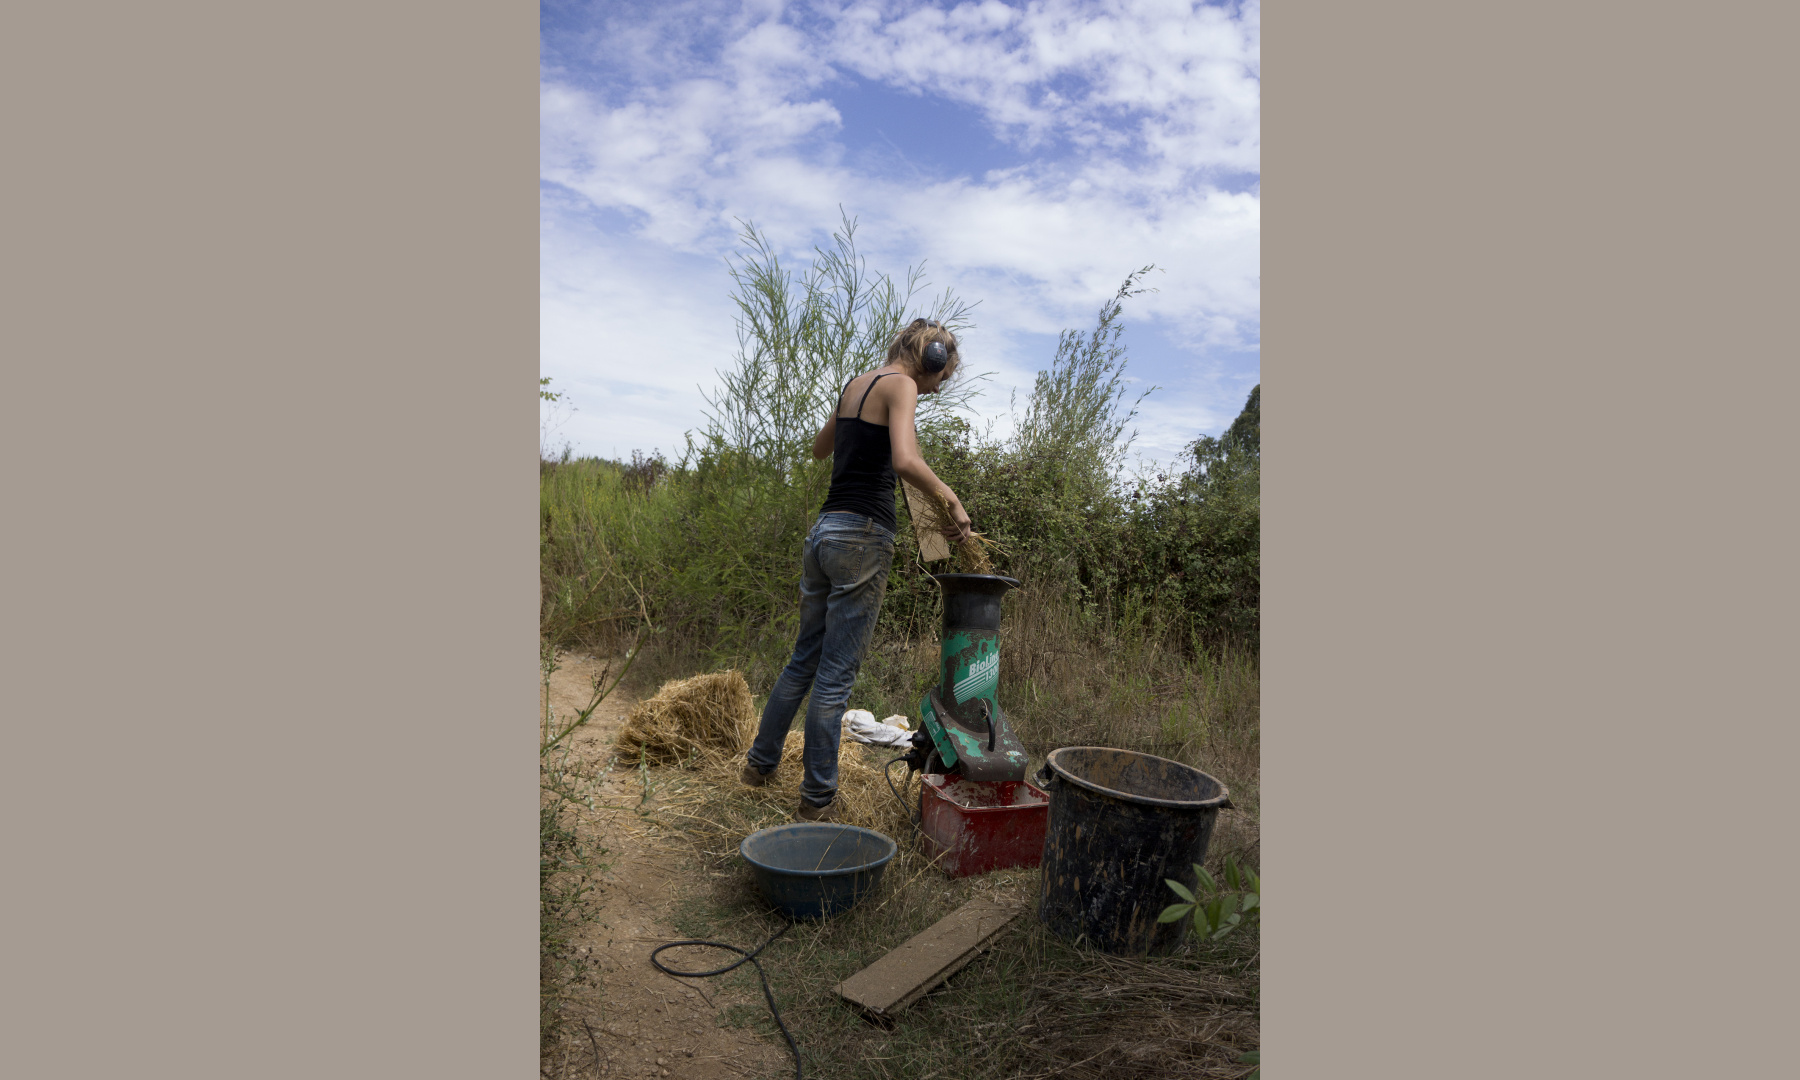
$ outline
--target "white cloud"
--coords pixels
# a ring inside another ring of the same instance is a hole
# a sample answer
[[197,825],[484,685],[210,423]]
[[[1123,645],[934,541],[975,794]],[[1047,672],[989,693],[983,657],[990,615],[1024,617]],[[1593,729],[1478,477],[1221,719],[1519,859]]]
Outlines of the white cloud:
[[679,450],[682,431],[702,427],[700,387],[714,385],[716,369],[727,365],[736,347],[728,283],[722,261],[677,253],[651,241],[610,238],[600,247],[591,235],[569,227],[548,229],[541,250],[541,371],[575,408],[557,435],[587,452],[608,456],[658,448],[669,454]]
[[[544,368],[581,406],[567,433],[593,452],[612,453],[605,426],[621,449],[672,445],[668,435],[701,424],[696,382],[709,385],[737,346],[722,257],[736,249],[737,218],[753,220],[797,268],[837,222],[840,205],[862,219],[858,238],[873,267],[895,273],[927,259],[929,279],[981,303],[969,355],[998,374],[983,413],[991,415],[1049,359],[1036,336],[1087,325],[1126,272],[1152,260],[1169,271],[1149,282],[1163,291],[1133,299],[1127,317],[1197,351],[1256,349],[1260,323],[1260,191],[1223,191],[1216,178],[1259,171],[1259,6],[1196,8],[1179,0],[1101,4],[1051,0],[1016,9],[990,0],[940,8],[911,4],[687,4],[605,14],[593,34],[549,47],[541,92],[542,177],[595,208],[624,216],[606,227],[551,205],[544,216]],[[843,120],[829,96],[844,72],[973,108],[999,138],[1037,154],[1028,166],[934,182],[858,171],[838,141]],[[1198,362],[1193,376],[1151,398],[1142,415],[1146,441],[1166,450],[1231,420],[1243,394]],[[653,363],[630,368],[597,358],[596,334]]]
[[865,77],[958,101],[981,110],[1005,137],[1029,146],[1056,135],[1108,150],[1131,145],[1130,130],[1140,131],[1141,149],[1187,169],[1259,169],[1260,6],[1253,2],[1236,11],[1172,0],[1103,4],[1050,0],[1019,10],[988,0],[949,9],[900,5],[853,4],[833,11],[829,53],[834,62]]

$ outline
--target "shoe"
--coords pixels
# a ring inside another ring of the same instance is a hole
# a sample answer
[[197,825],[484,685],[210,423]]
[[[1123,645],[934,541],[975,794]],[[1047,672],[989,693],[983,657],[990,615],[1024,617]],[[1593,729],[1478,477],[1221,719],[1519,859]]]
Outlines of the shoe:
[[803,801],[799,805],[795,816],[797,821],[828,823],[837,822],[838,806],[834,798],[832,802],[823,807],[814,807]]
[[747,761],[740,776],[741,781],[747,786],[758,787],[762,786],[768,781],[769,775],[759,771]]

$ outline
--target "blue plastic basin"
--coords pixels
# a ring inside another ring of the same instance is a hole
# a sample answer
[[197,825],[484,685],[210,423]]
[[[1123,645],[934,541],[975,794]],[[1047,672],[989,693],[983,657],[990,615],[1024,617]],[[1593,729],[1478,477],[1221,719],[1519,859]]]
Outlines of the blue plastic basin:
[[799,822],[762,829],[746,837],[740,844],[740,854],[752,868],[759,888],[768,899],[792,919],[820,918],[846,910],[876,889],[888,863],[898,850],[894,840],[876,831],[844,824]]

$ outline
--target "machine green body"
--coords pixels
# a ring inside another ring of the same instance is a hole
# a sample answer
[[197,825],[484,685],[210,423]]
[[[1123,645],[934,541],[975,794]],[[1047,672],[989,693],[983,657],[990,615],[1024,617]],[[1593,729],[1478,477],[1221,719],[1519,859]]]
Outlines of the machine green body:
[[997,696],[1000,657],[999,636],[1002,597],[1019,582],[999,575],[934,574],[943,592],[944,619],[940,655],[940,682],[921,701],[922,725],[945,772],[960,772],[969,780],[991,782],[1024,779],[1028,765],[1025,750],[1007,727]]

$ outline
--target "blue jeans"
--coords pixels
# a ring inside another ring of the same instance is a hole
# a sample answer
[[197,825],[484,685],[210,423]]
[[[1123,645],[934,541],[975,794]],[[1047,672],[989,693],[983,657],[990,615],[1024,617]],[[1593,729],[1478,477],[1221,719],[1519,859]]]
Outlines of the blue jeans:
[[835,797],[841,721],[856,676],[877,621],[894,552],[894,535],[867,517],[853,513],[833,512],[821,514],[804,543],[800,631],[792,657],[776,681],[746,759],[757,770],[767,775],[779,764],[785,740],[802,698],[811,690],[804,728],[804,772],[800,787],[802,801],[817,808],[827,805]]

